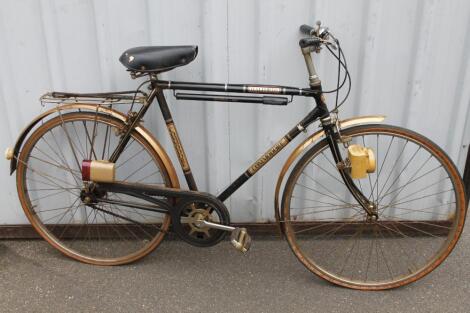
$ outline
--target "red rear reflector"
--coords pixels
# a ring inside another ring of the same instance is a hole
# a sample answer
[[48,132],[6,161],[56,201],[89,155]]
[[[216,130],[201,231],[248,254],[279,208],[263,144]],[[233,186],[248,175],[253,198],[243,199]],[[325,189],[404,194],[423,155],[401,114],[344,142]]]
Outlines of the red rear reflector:
[[91,160],[83,160],[82,163],[82,180],[84,181],[88,181],[92,180],[90,178]]

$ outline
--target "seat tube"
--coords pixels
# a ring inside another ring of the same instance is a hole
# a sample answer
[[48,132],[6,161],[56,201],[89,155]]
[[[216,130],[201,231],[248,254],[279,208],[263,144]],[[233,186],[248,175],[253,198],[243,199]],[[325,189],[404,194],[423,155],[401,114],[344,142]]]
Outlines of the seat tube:
[[171,114],[162,89],[157,87],[156,98],[158,102],[169,133],[171,139],[177,156],[185,177],[187,183],[190,190],[197,191],[197,186],[184,150]]

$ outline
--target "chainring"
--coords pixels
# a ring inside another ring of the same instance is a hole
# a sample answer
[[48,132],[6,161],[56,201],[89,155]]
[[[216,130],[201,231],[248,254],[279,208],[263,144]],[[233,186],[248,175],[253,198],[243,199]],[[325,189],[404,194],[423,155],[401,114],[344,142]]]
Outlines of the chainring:
[[230,218],[228,210],[222,202],[218,201],[210,201],[187,199],[180,199],[179,203],[177,204],[172,213],[172,220],[173,230],[179,235],[181,239],[192,245],[203,247],[213,246],[223,240],[226,235],[226,231],[212,228],[198,226],[196,221],[204,219],[204,220],[225,225],[230,225]]

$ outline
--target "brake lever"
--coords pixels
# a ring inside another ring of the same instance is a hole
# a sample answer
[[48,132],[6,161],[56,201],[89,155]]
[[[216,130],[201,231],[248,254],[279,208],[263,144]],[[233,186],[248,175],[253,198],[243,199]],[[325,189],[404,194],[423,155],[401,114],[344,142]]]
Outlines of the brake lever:
[[337,50],[338,48],[336,44],[332,42],[326,42],[326,44],[330,46],[333,50]]

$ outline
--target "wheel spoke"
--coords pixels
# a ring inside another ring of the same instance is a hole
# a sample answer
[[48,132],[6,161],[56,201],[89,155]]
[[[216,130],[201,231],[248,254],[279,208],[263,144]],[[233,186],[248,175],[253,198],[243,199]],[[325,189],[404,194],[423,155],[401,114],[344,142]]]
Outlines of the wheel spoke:
[[386,179],[384,184],[381,189],[379,193],[379,198],[383,191],[383,190],[386,186],[388,182],[391,177],[391,176],[394,171],[394,170],[398,163],[399,158],[400,158],[404,151],[406,147],[409,142],[410,141],[406,140],[405,144],[404,144],[402,149],[401,150],[397,159],[396,159],[392,168]]

